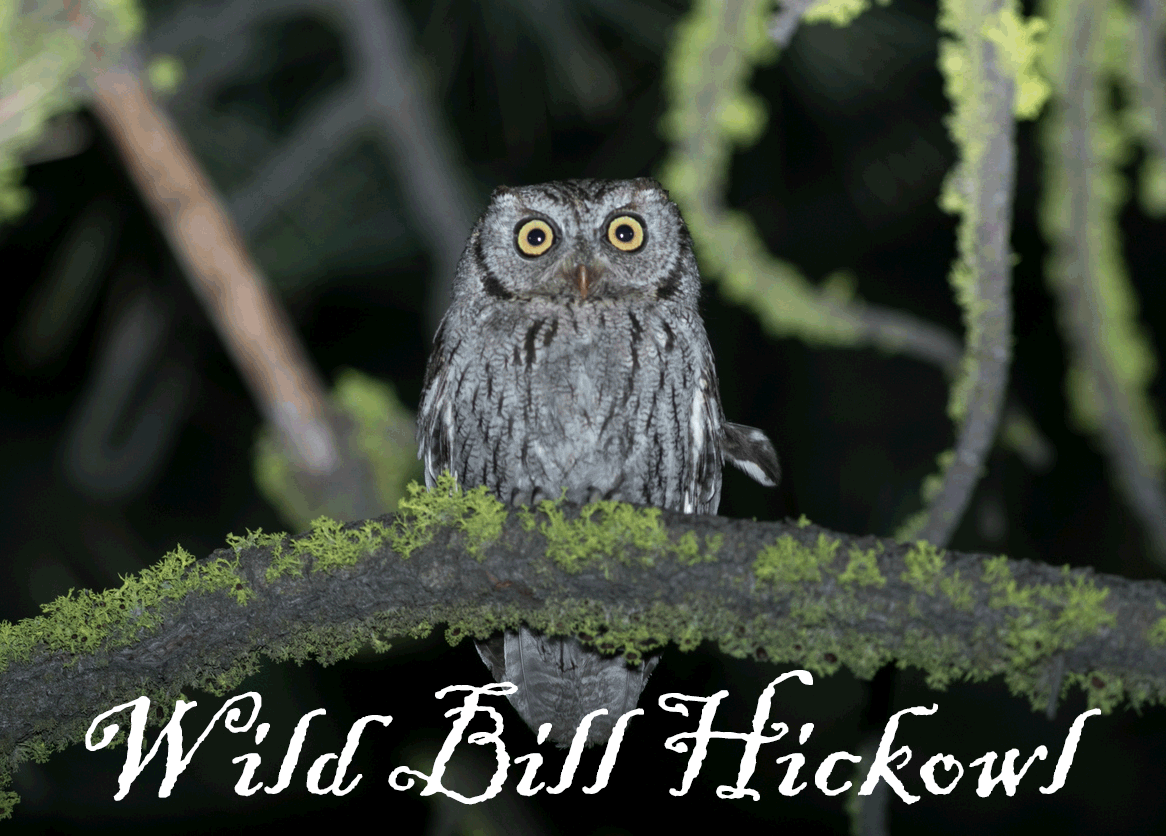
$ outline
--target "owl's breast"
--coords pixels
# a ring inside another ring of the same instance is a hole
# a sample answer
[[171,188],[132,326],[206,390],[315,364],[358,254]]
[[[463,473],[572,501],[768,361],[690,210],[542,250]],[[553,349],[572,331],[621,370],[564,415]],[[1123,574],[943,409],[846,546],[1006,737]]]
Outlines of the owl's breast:
[[605,498],[680,509],[685,506],[684,486],[690,482],[694,432],[710,428],[694,427],[694,414],[711,392],[719,417],[719,402],[706,370],[712,366],[703,329],[697,317],[665,317],[668,309],[595,304],[589,305],[530,307],[519,315],[512,310],[483,312],[476,333],[492,335],[473,348],[461,342],[449,369],[454,433],[450,459],[456,476],[467,486],[484,484],[508,502],[523,503],[558,497],[564,488],[570,500],[582,502]]

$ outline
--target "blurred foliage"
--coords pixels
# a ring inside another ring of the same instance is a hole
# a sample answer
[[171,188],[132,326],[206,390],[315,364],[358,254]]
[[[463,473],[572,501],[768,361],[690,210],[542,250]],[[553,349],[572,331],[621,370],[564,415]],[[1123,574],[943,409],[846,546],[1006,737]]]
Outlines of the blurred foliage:
[[[383,514],[395,511],[408,483],[420,477],[421,471],[414,440],[415,428],[412,413],[401,404],[392,385],[372,378],[354,369],[344,369],[339,374],[332,395],[331,407],[340,418],[341,436],[347,443],[346,459],[370,467]],[[254,447],[254,476],[259,489],[293,532],[305,531],[313,519],[323,515],[330,515],[346,521],[353,516],[346,509],[348,497],[329,496],[317,501],[309,500],[295,478],[276,433],[269,424],[260,430]]]
[[46,123],[55,116],[76,109],[83,100],[85,86],[98,72],[118,61],[122,50],[141,34],[142,16],[137,0],[95,0],[67,4],[46,0],[29,4],[20,0],[0,0],[0,223],[9,222],[27,211],[30,194],[20,185],[23,179],[22,154],[32,148],[44,133]]

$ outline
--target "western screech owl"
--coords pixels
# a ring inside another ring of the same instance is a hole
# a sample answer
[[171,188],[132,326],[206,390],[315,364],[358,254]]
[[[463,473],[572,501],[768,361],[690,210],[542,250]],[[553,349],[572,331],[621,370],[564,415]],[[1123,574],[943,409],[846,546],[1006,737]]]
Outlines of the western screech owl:
[[[466,488],[484,485],[505,503],[528,504],[562,495],[574,502],[611,499],[692,513],[715,513],[719,505],[724,458],[764,485],[776,485],[780,471],[773,447],[762,431],[724,421],[713,358],[697,307],[701,283],[688,232],[676,206],[655,180],[575,180],[496,190],[470,236],[456,273],[453,300],[436,334],[423,388],[417,433],[428,486],[446,469]],[[551,722],[551,739],[568,745],[581,718],[600,707],[610,711],[592,722],[588,743],[605,742],[619,716],[634,708],[657,658],[637,665],[585,648],[577,637],[548,637],[523,627],[478,644],[479,653],[497,680],[514,682],[519,689],[510,699],[532,730]]]

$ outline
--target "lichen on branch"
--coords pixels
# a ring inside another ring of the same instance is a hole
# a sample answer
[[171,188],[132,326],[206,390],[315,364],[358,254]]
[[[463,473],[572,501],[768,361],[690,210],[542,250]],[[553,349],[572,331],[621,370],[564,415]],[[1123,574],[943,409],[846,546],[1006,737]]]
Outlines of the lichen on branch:
[[800,667],[824,675],[844,668],[868,678],[889,661],[922,669],[932,687],[1002,675],[1013,692],[1043,709],[1050,697],[1051,668],[1064,666],[1064,682],[1082,685],[1091,703],[1110,710],[1124,699],[1136,707],[1166,701],[1166,586],[991,556],[947,553],[932,546],[842,535],[802,521],[771,524],[604,503],[580,507],[561,501],[512,510],[481,491],[461,491],[445,479],[431,492],[414,485],[397,515],[343,524],[321,517],[301,536],[248,532],[200,561],[179,549],[114,591],[71,593],[45,606],[43,615],[14,624],[0,623],[0,704],[0,751],[11,766],[27,758],[44,758],[80,738],[91,719],[109,706],[144,695],[164,707],[193,687],[226,694],[257,669],[263,660],[331,663],[368,646],[383,651],[395,637],[425,635],[441,623],[451,644],[522,624],[551,633],[581,635],[602,652],[622,654],[633,662],[671,642],[684,651],[712,641],[725,654]]

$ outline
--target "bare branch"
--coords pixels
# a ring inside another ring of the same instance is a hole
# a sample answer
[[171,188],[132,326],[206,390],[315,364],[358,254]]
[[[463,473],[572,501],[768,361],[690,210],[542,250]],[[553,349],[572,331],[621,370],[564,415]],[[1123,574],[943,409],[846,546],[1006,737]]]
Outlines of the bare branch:
[[386,142],[410,205],[417,231],[434,257],[434,278],[430,290],[427,320],[433,333],[447,306],[460,253],[458,245],[467,238],[476,215],[473,197],[457,160],[457,151],[438,109],[417,69],[409,44],[405,15],[396,0],[339,0],[328,5],[339,17],[355,48],[355,58],[361,68],[362,86],[373,122]]
[[336,439],[327,421],[323,386],[279,305],[275,302],[215,191],[195,161],[188,147],[147,93],[136,73],[126,67],[103,71],[95,81],[94,110],[110,132],[137,187],[152,210],[195,291],[199,295],[261,409],[282,434],[306,470],[323,475],[337,469],[340,459]]
[[288,0],[278,3],[228,3],[208,20],[204,12],[180,12],[154,32],[154,48],[173,49],[200,30],[239,32],[268,18],[297,14],[314,15],[327,21],[341,32],[350,55],[354,83],[316,110],[288,140],[263,164],[250,183],[233,196],[232,203],[245,229],[255,229],[271,211],[277,210],[282,195],[295,192],[295,184],[307,182],[349,139],[365,131],[379,138],[409,200],[405,210],[432,257],[433,273],[427,318],[432,333],[447,306],[460,249],[476,217],[475,198],[459,160],[459,151],[413,55],[406,16],[393,0]]
[[817,0],[783,0],[780,10],[773,15],[768,28],[769,36],[778,47],[783,49],[788,46],[803,16],[807,10]]
[[254,172],[248,182],[233,191],[229,197],[230,212],[246,233],[253,234],[275,215],[281,212],[280,198],[299,193],[326,164],[344,151],[345,142],[367,125],[368,114],[366,104],[359,92],[347,88],[332,94],[310,107],[307,114],[274,153],[270,154]]

